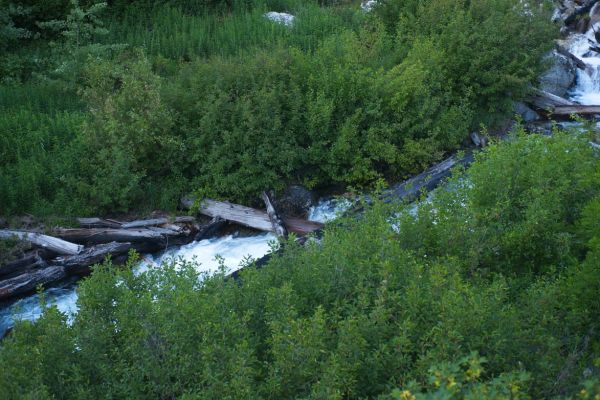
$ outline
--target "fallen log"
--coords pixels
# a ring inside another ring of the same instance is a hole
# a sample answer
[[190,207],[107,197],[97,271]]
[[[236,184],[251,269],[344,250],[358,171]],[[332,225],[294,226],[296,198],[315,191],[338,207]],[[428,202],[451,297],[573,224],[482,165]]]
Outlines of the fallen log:
[[572,115],[590,116],[593,115],[600,114],[600,105],[572,105],[570,106],[558,106],[554,107],[554,109],[550,111],[550,115],[556,117],[568,117]]
[[96,245],[114,242],[122,242],[131,243],[133,248],[140,252],[149,252],[158,251],[172,245],[179,245],[186,244],[192,241],[195,233],[194,229],[183,229],[180,231],[175,231],[167,228],[155,227],[140,229],[112,229],[108,228],[104,229],[96,228],[86,229],[82,228],[56,229],[55,231],[58,236],[64,239],[87,245]]
[[35,291],[38,285],[45,285],[59,281],[66,277],[65,268],[61,266],[52,266],[50,267],[34,270],[12,278],[0,282],[0,300],[1,300]]
[[138,220],[125,223],[121,224],[121,228],[126,229],[147,227],[165,225],[173,223],[175,224],[180,223],[191,223],[195,222],[195,218],[190,216],[184,216],[180,217],[177,217],[173,220],[166,218],[160,218],[144,220]]
[[37,253],[26,255],[20,259],[7,263],[0,268],[0,279],[8,279],[15,276],[20,275],[25,272],[29,271],[33,269],[40,268],[47,266],[41,257]]
[[70,275],[80,275],[90,273],[90,266],[101,263],[108,257],[113,261],[118,256],[126,253],[131,249],[132,244],[127,242],[125,243],[112,242],[87,248],[78,255],[58,257],[51,261],[52,264],[61,266],[65,268],[65,272]]
[[122,223],[118,221],[108,219],[94,218],[76,218],[80,226],[90,228],[120,228],[122,225]]
[[220,217],[214,217],[209,223],[201,227],[193,240],[197,241],[204,240],[216,235],[216,233],[228,222]]
[[383,194],[383,200],[387,202],[392,201],[411,201],[417,198],[423,192],[427,192],[431,191],[439,185],[443,180],[451,175],[452,169],[459,166],[466,167],[470,165],[474,160],[474,156],[471,152],[467,152],[461,158],[456,154],[437,164],[423,172],[399,184],[393,186]]
[[58,254],[65,255],[74,255],[78,254],[83,250],[83,246],[63,240],[54,237],[33,232],[8,230],[0,230],[0,239],[9,239],[15,237],[21,240],[27,241],[39,247],[50,250]]
[[557,44],[555,47],[558,54],[560,54],[566,57],[572,61],[577,68],[584,70],[587,68],[587,65],[579,58],[573,54],[561,45]]
[[529,104],[538,109],[546,111],[551,110],[555,107],[560,106],[572,106],[576,104],[568,100],[561,97],[545,91],[538,89],[534,89],[532,95],[528,97],[525,101]]
[[[272,232],[273,227],[268,215],[265,211],[259,210],[244,206],[221,201],[209,200],[202,200],[200,204],[199,212],[212,218],[217,217],[251,228],[263,231]],[[291,232],[303,235],[322,229],[323,224],[317,222],[309,221],[297,218],[292,218],[282,217],[283,221],[289,232]],[[181,202],[181,207],[189,209],[194,206],[195,200],[188,198],[184,198]]]
[[271,223],[272,227],[272,231],[279,237],[283,238],[287,238],[288,234],[287,230],[282,220],[277,212],[269,195],[266,191],[262,193],[262,198],[266,206],[267,214]]

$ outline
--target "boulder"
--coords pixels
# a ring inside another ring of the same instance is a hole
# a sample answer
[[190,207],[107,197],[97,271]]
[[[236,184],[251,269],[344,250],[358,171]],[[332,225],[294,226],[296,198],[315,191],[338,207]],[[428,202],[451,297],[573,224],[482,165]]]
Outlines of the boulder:
[[564,97],[575,81],[576,77],[576,67],[572,60],[554,51],[547,56],[550,61],[551,66],[540,78],[540,84],[539,88],[542,90],[561,97]]
[[301,185],[290,185],[279,198],[275,200],[275,207],[284,215],[288,216],[305,218],[308,214],[310,208],[316,204],[316,197],[313,192]]
[[590,27],[594,27],[598,24],[600,23],[600,3],[597,3],[591,10],[589,15],[590,19],[589,24]]
[[287,13],[279,12],[268,12],[264,14],[264,17],[272,21],[289,27],[293,26],[295,18],[295,16]]
[[522,102],[514,102],[513,105],[513,111],[521,117],[524,123],[532,122],[540,119],[540,116],[533,110],[524,103]]

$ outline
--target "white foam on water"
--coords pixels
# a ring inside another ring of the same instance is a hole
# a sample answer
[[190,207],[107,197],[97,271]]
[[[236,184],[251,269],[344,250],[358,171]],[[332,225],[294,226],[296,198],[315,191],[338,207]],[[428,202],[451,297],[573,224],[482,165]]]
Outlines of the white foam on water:
[[157,267],[162,263],[173,259],[194,262],[199,273],[215,273],[219,268],[219,257],[229,273],[239,270],[248,259],[257,259],[267,254],[271,249],[271,243],[276,241],[276,237],[270,233],[263,234],[246,237],[237,237],[232,235],[195,242],[170,250],[158,257],[145,256],[143,263],[138,267],[136,273],[140,273],[146,270],[150,267]]
[[[176,248],[171,249],[159,255],[143,255],[140,264],[135,267],[134,274],[142,274],[150,268],[160,268],[161,263],[168,260],[177,259],[194,262],[199,273],[214,273],[220,268],[220,258],[229,273],[236,271],[249,259],[257,259],[267,254],[271,249],[271,243],[277,240],[272,233],[264,233],[246,237],[231,235],[198,241]],[[38,294],[22,299],[0,310],[0,337],[8,329],[14,325],[14,319],[21,320],[35,321],[40,317],[43,311]],[[62,287],[49,288],[44,293],[47,305],[56,305],[60,311],[66,313],[71,322],[78,310],[77,303],[78,296],[75,283]],[[332,220],[341,212],[349,208],[352,203],[344,199],[326,199],[311,209],[309,220],[323,222]]]
[[595,28],[591,28],[584,34],[575,35],[572,40],[569,47],[569,51],[583,61],[587,66],[585,70],[577,69],[577,77],[575,86],[570,93],[572,100],[584,105],[600,105],[600,54],[591,50],[590,46],[591,42],[597,45],[593,29],[600,30],[600,26],[596,24]]
[[326,223],[335,219],[342,213],[348,210],[352,206],[352,202],[350,200],[343,198],[327,198],[320,201],[317,205],[312,207],[309,211],[308,220],[316,222]]

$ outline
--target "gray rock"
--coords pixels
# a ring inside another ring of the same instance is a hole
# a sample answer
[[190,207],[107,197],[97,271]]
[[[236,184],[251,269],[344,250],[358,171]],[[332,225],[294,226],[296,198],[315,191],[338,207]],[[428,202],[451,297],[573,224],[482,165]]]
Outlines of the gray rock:
[[590,19],[589,23],[590,27],[594,27],[596,24],[600,23],[600,2],[599,2],[591,9],[590,14]]
[[524,103],[522,102],[514,102],[513,105],[513,110],[516,114],[520,115],[524,123],[532,122],[540,119],[540,116],[533,110]]
[[546,56],[551,62],[551,66],[540,78],[540,89],[564,98],[568,91],[575,81],[576,77],[576,67],[570,59],[553,51],[552,53]]
[[487,137],[475,131],[470,134],[471,139],[473,143],[476,147],[485,147],[487,144]]
[[275,202],[277,210],[283,214],[288,216],[301,217],[306,217],[310,208],[316,204],[316,197],[313,192],[300,185],[290,185],[285,191]]

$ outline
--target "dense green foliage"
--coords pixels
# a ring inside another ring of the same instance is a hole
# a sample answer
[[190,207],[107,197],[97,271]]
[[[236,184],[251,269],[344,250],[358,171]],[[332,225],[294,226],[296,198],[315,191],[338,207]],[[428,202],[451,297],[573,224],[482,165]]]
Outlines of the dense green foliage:
[[[114,212],[149,207],[174,208],[180,195],[193,190],[238,201],[252,202],[264,188],[280,189],[292,181],[317,188],[331,185],[367,187],[382,178],[396,180],[420,170],[460,144],[471,130],[509,118],[511,99],[520,97],[542,69],[541,58],[555,34],[543,7],[527,13],[519,0],[440,1],[384,1],[374,14],[362,12],[357,3],[342,1],[249,0],[243,1],[115,1],[111,2],[0,0],[0,48],[4,54],[0,62],[0,155],[0,215],[33,212],[40,215]],[[275,23],[262,16],[268,10],[292,12],[296,17],[292,28]]]
[[220,275],[199,277],[191,263],[171,263],[137,276],[128,268],[118,269],[105,262],[79,287],[79,312],[71,326],[55,308],[49,308],[37,323],[21,322],[0,349],[0,385],[6,398],[80,398],[285,399],[289,398],[334,399],[461,399],[592,398],[599,393],[600,359],[600,247],[598,201],[600,193],[600,163],[584,137],[558,133],[554,138],[516,135],[510,143],[494,145],[478,156],[468,175],[459,175],[414,212],[404,206],[376,204],[359,220],[344,220],[328,227],[322,240],[301,247],[292,241],[262,269],[246,268],[238,282]]

